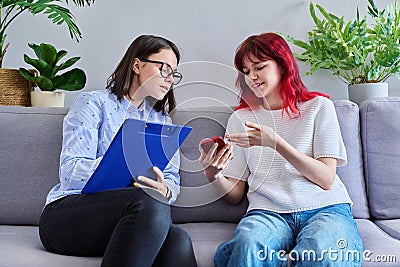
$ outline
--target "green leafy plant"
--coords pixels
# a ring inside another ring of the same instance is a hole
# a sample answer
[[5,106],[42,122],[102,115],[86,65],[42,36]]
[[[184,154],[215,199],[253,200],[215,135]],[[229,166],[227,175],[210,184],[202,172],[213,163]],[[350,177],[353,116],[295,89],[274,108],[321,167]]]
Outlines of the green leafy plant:
[[[3,58],[8,46],[8,44],[4,46],[7,35],[6,31],[11,23],[21,14],[26,11],[34,15],[39,14],[45,14],[54,24],[59,25],[66,24],[69,30],[70,36],[78,42],[81,37],[81,33],[76,24],[74,16],[71,13],[68,8],[61,6],[61,0],[0,0],[0,49],[1,53],[0,58],[0,67],[2,67]],[[89,5],[95,1],[93,0],[72,0],[74,4],[80,6]],[[68,0],[64,1],[68,4]]]
[[366,16],[361,18],[358,7],[355,20],[345,22],[344,17],[339,17],[326,11],[323,7],[317,4],[316,7],[322,15],[322,19],[318,18],[313,3],[309,5],[310,14],[315,24],[314,28],[308,32],[308,42],[295,39],[292,37],[283,35],[288,41],[305,50],[302,54],[295,53],[296,58],[307,63],[312,68],[305,75],[313,74],[320,69],[329,69],[343,81],[348,84],[371,83],[383,82],[392,75],[396,75],[399,79],[400,63],[400,7],[396,1],[382,10],[378,9],[373,0],[369,0],[368,13],[372,19],[372,25],[368,25]]
[[57,52],[55,47],[49,44],[41,43],[40,45],[34,44],[28,44],[29,47],[33,49],[38,59],[32,59],[24,53],[24,61],[34,67],[38,71],[39,75],[36,75],[24,68],[20,68],[20,73],[29,81],[34,83],[43,91],[52,91],[59,89],[70,91],[80,90],[85,86],[86,80],[86,76],[83,70],[77,68],[67,71],[60,75],[56,75],[60,71],[70,67],[78,61],[81,57],[74,57],[69,59],[64,62],[57,65],[62,58],[68,54],[64,49]]

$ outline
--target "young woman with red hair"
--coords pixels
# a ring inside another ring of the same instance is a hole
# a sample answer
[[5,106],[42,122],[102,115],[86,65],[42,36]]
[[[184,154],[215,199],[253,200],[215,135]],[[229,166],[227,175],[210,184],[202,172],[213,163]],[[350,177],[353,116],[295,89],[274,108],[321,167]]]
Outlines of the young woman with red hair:
[[204,173],[225,196],[228,201],[234,204],[239,203],[245,195],[247,184],[249,205],[247,213],[241,220],[232,239],[220,245],[214,258],[215,266],[287,266],[289,260],[296,266],[361,266],[362,256],[362,241],[350,208],[352,202],[344,185],[336,173],[336,167],[346,164],[346,153],[333,103],[325,94],[308,91],[300,79],[298,67],[289,46],[282,37],[274,33],[265,33],[248,37],[236,50],[235,65],[238,71],[237,84],[241,91],[240,104],[228,121],[226,137],[231,143],[217,153],[215,147],[206,153],[202,150],[200,161],[205,168]]

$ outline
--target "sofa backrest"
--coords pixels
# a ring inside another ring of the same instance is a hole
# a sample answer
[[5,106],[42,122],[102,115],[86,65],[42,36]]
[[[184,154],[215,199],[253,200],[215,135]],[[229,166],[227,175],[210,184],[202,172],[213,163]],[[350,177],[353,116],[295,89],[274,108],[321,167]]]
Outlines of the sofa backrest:
[[[62,136],[62,124],[67,108],[36,108],[0,106],[0,224],[14,224],[37,225],[48,192],[58,181],[59,154],[61,150]],[[182,189],[176,205],[172,207],[172,215],[174,222],[212,221],[237,222],[245,212],[248,204],[246,199],[237,206],[232,206],[219,196],[204,176],[198,160],[200,154],[198,144],[204,138],[219,135],[224,135],[226,125],[229,117],[233,111],[230,107],[198,107],[178,110],[171,115],[174,123],[192,126],[193,130],[182,146],[181,179]],[[354,202],[353,213],[356,218],[365,218],[369,216],[365,193],[365,187],[362,171],[363,165],[361,157],[358,117],[358,107],[350,101],[334,101],[348,155],[348,164],[338,169],[338,173],[345,184]],[[377,191],[373,197],[379,199],[379,194],[384,194],[384,191]]]
[[44,206],[47,194],[50,190],[58,181],[59,155],[60,155],[62,139],[62,122],[67,110],[63,108],[36,108],[12,106],[0,106],[0,219],[0,224],[14,224],[37,225],[41,211]]
[[399,205],[400,195],[400,168],[399,164],[400,154],[400,97],[387,97],[369,100],[362,103],[360,108],[361,112],[361,129],[365,167],[365,171],[370,210],[372,217],[378,219],[400,219],[400,213]]
[[346,148],[347,156],[347,163],[345,166],[337,168],[337,174],[344,183],[353,202],[352,211],[354,218],[369,218],[369,213],[363,169],[362,148],[360,134],[359,111],[358,105],[346,100],[338,100],[334,102],[343,140]]

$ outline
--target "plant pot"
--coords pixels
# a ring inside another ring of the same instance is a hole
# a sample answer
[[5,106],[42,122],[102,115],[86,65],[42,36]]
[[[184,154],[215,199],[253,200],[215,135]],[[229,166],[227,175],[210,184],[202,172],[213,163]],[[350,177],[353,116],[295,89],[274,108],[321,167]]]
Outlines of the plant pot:
[[65,92],[59,92],[39,91],[31,91],[31,106],[36,107],[64,107]]
[[12,69],[0,68],[0,105],[17,106],[29,106],[30,99],[29,98],[29,93],[33,87],[32,83],[28,82],[20,73],[18,69]]
[[383,97],[387,97],[388,95],[388,83],[365,83],[363,84],[354,84],[348,85],[348,88],[349,100],[359,105],[360,105],[362,101],[373,98]]

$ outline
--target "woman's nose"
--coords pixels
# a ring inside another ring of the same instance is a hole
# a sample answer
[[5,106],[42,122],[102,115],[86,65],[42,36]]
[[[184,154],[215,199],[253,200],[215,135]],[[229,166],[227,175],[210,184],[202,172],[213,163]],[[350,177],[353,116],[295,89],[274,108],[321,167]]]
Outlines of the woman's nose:
[[256,80],[258,78],[255,72],[250,71],[248,75],[249,78],[253,80]]
[[169,76],[165,78],[165,81],[171,84],[174,82],[174,78],[173,75],[169,75]]

